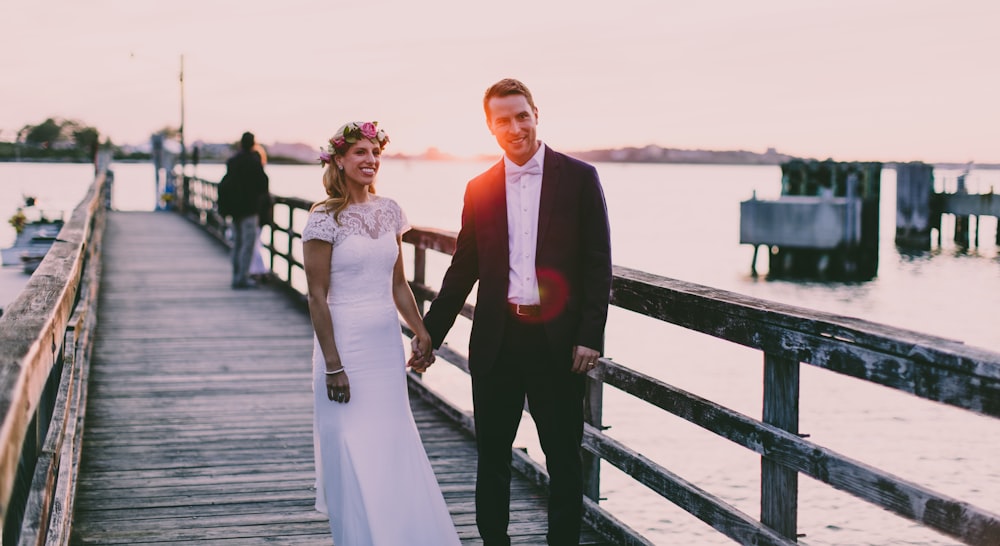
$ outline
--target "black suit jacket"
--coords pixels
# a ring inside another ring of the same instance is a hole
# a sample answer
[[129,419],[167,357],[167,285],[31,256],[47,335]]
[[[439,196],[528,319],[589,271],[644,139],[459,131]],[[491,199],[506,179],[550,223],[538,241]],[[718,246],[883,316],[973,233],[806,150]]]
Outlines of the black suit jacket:
[[[569,368],[572,363],[573,345],[582,345],[602,352],[612,277],[609,224],[603,192],[596,169],[592,166],[546,147],[539,212],[536,266],[545,332],[554,358],[553,366]],[[492,368],[501,343],[506,318],[509,270],[509,253],[504,164],[502,160],[467,184],[461,227],[454,256],[444,277],[439,295],[432,303],[424,319],[435,348],[440,346],[477,280],[479,284],[469,349],[469,363],[472,374],[481,374]]]

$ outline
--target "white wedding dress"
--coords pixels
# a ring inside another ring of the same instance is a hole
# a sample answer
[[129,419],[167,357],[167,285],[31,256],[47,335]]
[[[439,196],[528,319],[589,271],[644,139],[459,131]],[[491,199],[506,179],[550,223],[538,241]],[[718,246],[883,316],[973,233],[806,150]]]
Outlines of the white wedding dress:
[[343,404],[330,401],[326,393],[323,354],[314,340],[313,375],[317,510],[328,514],[335,546],[444,546],[461,544],[423,447],[409,405],[405,372],[405,356],[398,315],[392,296],[392,272],[399,252],[396,237],[409,228],[404,214],[393,200],[372,195],[367,203],[349,205],[339,216],[340,226],[322,209],[311,212],[301,240],[320,239],[333,244],[328,300],[337,348],[350,382],[351,402]]

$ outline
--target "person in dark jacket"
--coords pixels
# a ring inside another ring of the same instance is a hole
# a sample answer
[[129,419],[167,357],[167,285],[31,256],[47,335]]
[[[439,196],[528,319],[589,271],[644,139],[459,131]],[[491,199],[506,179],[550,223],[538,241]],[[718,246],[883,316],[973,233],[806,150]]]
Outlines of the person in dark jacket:
[[244,132],[241,138],[239,151],[226,161],[227,170],[219,186],[219,201],[220,213],[232,218],[233,241],[232,262],[232,287],[236,290],[255,286],[248,275],[256,241],[260,209],[260,204],[269,197],[269,180],[263,168],[261,156],[253,150],[255,143],[255,137],[251,132]]
[[[578,545],[582,516],[582,466],[580,449],[583,432],[584,375],[595,367],[603,349],[612,278],[609,223],[603,191],[595,167],[551,149],[535,137],[538,111],[525,84],[513,79],[504,79],[491,86],[483,97],[487,126],[504,152],[504,158],[468,183],[455,253],[436,297],[424,318],[434,348],[439,348],[477,281],[478,289],[469,350],[478,459],[476,490],[476,521],[485,546],[508,546],[512,443],[527,399],[545,457],[550,479],[548,545]],[[414,346],[413,366],[423,370],[434,359]]]

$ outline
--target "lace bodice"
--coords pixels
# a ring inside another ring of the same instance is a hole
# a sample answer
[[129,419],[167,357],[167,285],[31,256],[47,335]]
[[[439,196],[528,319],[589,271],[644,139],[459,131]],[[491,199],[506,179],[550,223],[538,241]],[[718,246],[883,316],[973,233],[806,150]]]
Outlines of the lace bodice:
[[360,316],[359,304],[374,305],[385,310],[394,317],[396,312],[391,294],[393,268],[400,252],[396,237],[409,228],[406,217],[396,202],[388,198],[369,196],[369,202],[349,205],[339,214],[339,224],[332,215],[321,208],[312,211],[302,232],[302,241],[322,240],[332,244],[329,290],[327,296],[336,323],[339,312]]
[[387,233],[401,234],[410,228],[405,214],[396,202],[389,198],[371,195],[367,203],[349,205],[339,214],[339,226],[333,215],[320,208],[311,212],[302,233],[302,242],[317,239],[331,243],[335,248],[351,235],[361,235],[375,240]]

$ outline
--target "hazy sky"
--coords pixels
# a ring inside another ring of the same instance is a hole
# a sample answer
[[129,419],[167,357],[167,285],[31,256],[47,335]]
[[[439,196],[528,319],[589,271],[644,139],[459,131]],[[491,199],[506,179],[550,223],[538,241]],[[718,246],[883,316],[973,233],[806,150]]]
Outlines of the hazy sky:
[[518,77],[531,88],[540,111],[539,137],[563,151],[655,144],[680,148],[767,150],[835,160],[1000,161],[1000,1],[849,0],[711,1],[635,0],[515,0],[487,3],[474,0],[270,1],[51,0],[42,2],[2,0],[0,31],[0,139],[11,140],[18,129],[53,116],[79,119],[121,144],[145,142],[153,131],[180,123],[180,59],[184,55],[186,140],[235,141],[243,130],[254,130],[261,142],[302,142],[319,147],[341,122],[376,119],[392,138],[390,151],[417,153],[431,146],[460,155],[497,152],[483,121],[481,98],[486,87],[501,77]]

